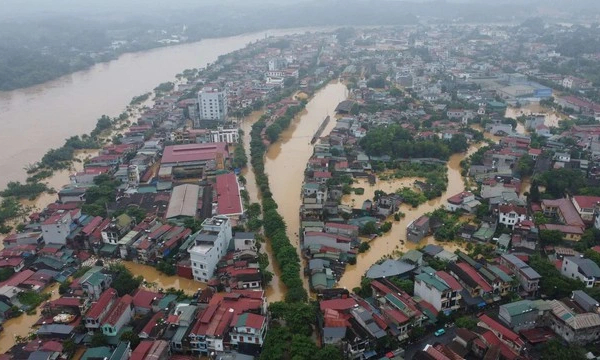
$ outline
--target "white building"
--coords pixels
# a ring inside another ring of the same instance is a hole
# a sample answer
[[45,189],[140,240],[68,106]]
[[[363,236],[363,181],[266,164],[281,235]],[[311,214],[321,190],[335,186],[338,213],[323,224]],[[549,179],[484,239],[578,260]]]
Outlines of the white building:
[[228,128],[218,127],[219,129],[211,131],[210,135],[212,140],[210,141],[215,142],[237,143],[239,139],[239,130],[236,128]]
[[234,239],[234,246],[236,251],[242,251],[247,250],[256,251],[256,245],[255,234],[252,232],[236,232]]
[[414,290],[415,294],[434,306],[437,311],[442,311],[449,312],[460,308],[460,302],[461,296],[460,291],[462,288],[459,283],[448,274],[440,271],[439,273],[433,274],[422,273],[416,276],[415,275]]
[[588,288],[600,283],[600,268],[596,263],[589,259],[575,256],[570,257],[565,257],[561,267],[561,274],[566,277],[574,279],[575,278],[581,280]]
[[191,259],[193,276],[196,281],[206,282],[212,278],[217,264],[226,253],[229,245],[232,239],[232,228],[229,218],[225,216],[216,216],[203,221],[201,230],[193,235],[193,244],[188,249]]
[[41,224],[41,229],[43,234],[43,238],[46,243],[61,244],[65,245],[67,236],[70,234],[70,227],[72,222],[71,213],[66,211],[62,212],[59,211],[46,220]]
[[511,228],[514,229],[515,224],[520,222],[526,220],[527,211],[526,208],[512,205],[500,205],[498,208],[499,223]]
[[266,317],[264,316],[251,313],[245,313],[238,316],[237,321],[230,333],[231,342],[234,346],[243,343],[256,345],[262,347],[267,331],[267,324]]
[[204,88],[198,92],[199,116],[201,120],[206,120],[225,121],[227,116],[228,103],[227,92],[214,88]]

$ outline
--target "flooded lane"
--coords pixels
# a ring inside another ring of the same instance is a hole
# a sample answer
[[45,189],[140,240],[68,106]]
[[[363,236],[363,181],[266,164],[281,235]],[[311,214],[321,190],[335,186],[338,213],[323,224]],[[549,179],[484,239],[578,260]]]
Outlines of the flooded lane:
[[[448,164],[448,188],[440,197],[421,205],[417,208],[413,208],[409,205],[403,204],[400,209],[406,216],[399,221],[394,221],[393,216],[387,220],[393,223],[391,230],[370,242],[371,248],[366,252],[358,255],[356,264],[347,266],[344,274],[340,280],[338,285],[349,290],[359,286],[361,278],[369,268],[372,265],[385,256],[398,251],[403,252],[429,244],[439,244],[449,251],[453,251],[461,247],[461,242],[436,242],[432,236],[427,237],[417,244],[406,240],[406,228],[408,224],[424,214],[443,206],[447,198],[463,191],[465,187],[461,173],[460,163],[463,159],[476,151],[483,143],[470,148],[467,154],[456,154],[450,157]],[[411,186],[416,178],[405,178],[386,181],[379,181],[371,187],[365,179],[360,181],[353,187],[361,187],[365,188],[365,195],[359,196],[344,197],[343,203],[357,207],[362,206],[362,200],[373,199],[375,190],[381,190],[387,193],[393,192],[405,186]],[[353,204],[351,199],[355,200]]]
[[[266,155],[265,170],[269,177],[270,184],[274,199],[279,206],[279,211],[286,221],[287,227],[287,233],[293,245],[297,248],[300,255],[298,234],[300,225],[298,212],[301,205],[300,193],[304,177],[304,171],[307,163],[313,152],[313,147],[310,143],[311,138],[326,116],[333,115],[337,105],[347,97],[347,87],[339,82],[333,82],[317,92],[307,105],[305,111],[295,118],[289,128],[282,133],[279,140],[270,146]],[[331,120],[323,132],[323,136],[328,134],[335,125],[335,121]],[[283,293],[271,295],[270,301],[283,299]],[[308,290],[308,280],[302,275],[306,287]]]
[[168,276],[161,273],[152,266],[135,263],[131,261],[123,261],[122,264],[133,273],[134,276],[141,275],[146,282],[146,287],[155,291],[161,288],[164,289],[173,288],[182,290],[189,295],[193,294],[200,289],[206,288],[206,284],[195,281],[191,279],[187,279],[179,276]]
[[[25,337],[32,332],[37,330],[32,326],[40,319],[41,311],[39,306],[34,315],[29,315],[24,313],[18,317],[8,320],[2,324],[4,329],[0,334],[0,353],[4,353],[10,349],[15,343],[16,336]],[[50,300],[54,300],[60,297],[58,290],[59,285],[56,283],[43,290],[44,293],[50,293],[51,295]]]

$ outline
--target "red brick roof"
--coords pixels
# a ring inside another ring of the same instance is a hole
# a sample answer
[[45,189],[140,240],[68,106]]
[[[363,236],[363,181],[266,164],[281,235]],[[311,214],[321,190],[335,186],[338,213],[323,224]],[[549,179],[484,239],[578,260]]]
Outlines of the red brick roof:
[[88,236],[102,223],[103,219],[102,217],[98,216],[97,216],[91,220],[87,225],[86,224],[82,230],[83,231],[84,235]]
[[458,263],[457,266],[459,267],[480,286],[483,290],[487,292],[491,292],[493,289],[473,267],[466,263]]
[[487,315],[483,314],[478,317],[480,321],[486,324],[488,328],[500,334],[503,339],[510,341],[518,345],[523,346],[523,340],[519,336],[519,335],[515,333]]
[[581,209],[592,209],[598,205],[600,205],[600,197],[594,196],[573,196],[573,201],[577,203]]
[[473,194],[472,193],[468,191],[465,191],[458,194],[452,196],[447,199],[448,202],[458,205],[463,203],[463,199],[466,197],[473,196]]
[[241,214],[243,212],[241,198],[238,184],[236,176],[234,173],[228,173],[216,177],[216,186],[218,210],[218,214],[223,215]]
[[438,271],[437,270],[436,275],[444,281],[452,290],[459,291],[463,289],[463,288],[457,280],[452,276],[448,273],[444,271]]
[[217,158],[217,154],[222,153],[224,158],[228,157],[227,144],[224,142],[217,142],[219,143],[197,144],[174,145],[165,147],[161,162],[164,164],[170,164],[214,160]]
[[144,360],[146,356],[146,355],[152,346],[153,345],[153,341],[149,340],[142,340],[138,345],[132,353],[130,359],[131,360]]
[[134,307],[138,307],[150,309],[151,308],[151,304],[155,298],[160,299],[164,296],[156,292],[151,291],[140,288],[138,288],[135,292],[132,300]]
[[128,293],[117,301],[113,306],[104,322],[112,326],[116,324],[123,314],[132,303],[132,298]]
[[348,310],[354,307],[358,303],[352,298],[348,298],[344,299],[337,299],[325,300],[320,302],[320,308],[323,313],[327,309],[338,310],[342,311],[344,310]]
[[499,212],[505,214],[513,212],[517,213],[519,215],[526,215],[527,212],[526,208],[517,206],[511,204],[509,205],[500,205],[499,208]]
[[109,288],[103,292],[97,301],[93,304],[88,312],[87,311],[86,317],[95,319],[99,317],[104,310],[109,306],[111,302],[117,295],[116,289]]

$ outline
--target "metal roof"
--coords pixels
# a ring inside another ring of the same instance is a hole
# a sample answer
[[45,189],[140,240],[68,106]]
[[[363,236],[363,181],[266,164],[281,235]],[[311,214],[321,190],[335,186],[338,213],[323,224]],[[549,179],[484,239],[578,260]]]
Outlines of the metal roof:
[[167,210],[166,219],[183,216],[195,217],[198,207],[198,200],[200,193],[200,186],[192,184],[185,184],[174,187],[171,196]]

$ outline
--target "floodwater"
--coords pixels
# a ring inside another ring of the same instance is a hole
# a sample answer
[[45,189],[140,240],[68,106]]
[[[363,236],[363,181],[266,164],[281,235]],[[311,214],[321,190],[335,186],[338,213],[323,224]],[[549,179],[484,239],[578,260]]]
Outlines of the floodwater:
[[[507,108],[505,116],[508,118],[513,118],[515,119],[520,116],[526,115],[526,116],[534,114],[545,114],[545,125],[549,127],[558,127],[560,121],[564,119],[564,115],[562,115],[551,109],[542,106],[537,103],[533,103],[519,108],[509,107]],[[518,123],[517,128],[517,132],[522,134],[525,133],[524,126],[520,123]]]
[[163,289],[174,288],[183,290],[186,294],[191,295],[201,289],[205,288],[207,284],[177,276],[167,276],[161,273],[152,266],[141,264],[130,261],[124,261],[121,263],[136,276],[139,275],[143,276],[146,283],[145,287],[156,291],[161,288]]
[[[391,230],[370,242],[370,249],[364,253],[358,255],[356,264],[347,266],[345,272],[340,280],[338,285],[349,290],[359,286],[361,278],[370,266],[389,254],[397,258],[398,252],[405,252],[429,244],[437,244],[452,252],[461,247],[462,243],[458,242],[447,243],[435,241],[432,236],[427,237],[417,244],[406,240],[406,226],[425,213],[431,212],[444,205],[447,198],[465,190],[465,185],[461,173],[460,161],[477,150],[482,144],[471,147],[467,153],[452,155],[448,162],[448,187],[441,197],[432,200],[415,208],[403,203],[400,209],[406,216],[399,221],[394,221],[393,216],[387,220],[393,223]],[[357,207],[361,207],[364,200],[373,199],[375,191],[379,190],[391,193],[405,186],[412,187],[416,178],[403,178],[386,181],[378,181],[372,186],[364,179],[353,185],[353,187],[361,187],[365,189],[364,195],[351,195],[343,197],[343,203]]]
[[23,181],[26,176],[24,167],[39,160],[48,149],[62,146],[65,138],[79,134],[88,133],[93,129],[98,118],[104,114],[114,117],[123,112],[133,97],[150,91],[161,82],[173,81],[176,74],[187,68],[201,68],[215,61],[220,56],[242,48],[246,45],[268,36],[275,36],[323,30],[325,28],[272,30],[224,38],[208,39],[193,43],[160,48],[142,52],[126,54],[113,61],[95,65],[88,70],[77,72],[43,84],[7,92],[0,92],[0,141],[4,149],[0,154],[0,189],[12,180]]
[[[300,193],[304,177],[304,171],[307,163],[313,153],[313,147],[310,143],[312,137],[327,115],[333,116],[336,106],[347,97],[347,87],[340,82],[333,82],[316,93],[308,103],[305,110],[295,118],[289,128],[282,133],[279,140],[270,146],[266,155],[265,170],[269,177],[270,185],[274,198],[279,206],[279,211],[286,221],[287,227],[287,233],[293,245],[297,247],[300,256],[298,231],[300,227],[299,218],[299,209],[301,205]],[[270,294],[269,301],[276,301],[284,298],[283,292]],[[323,135],[327,134],[336,126],[333,118],[323,131]],[[308,290],[308,280],[301,274],[307,288]]]
[[[35,315],[28,315],[24,312],[21,316],[6,321],[3,325],[4,329],[0,334],[0,353],[4,353],[10,349],[15,343],[16,336],[26,337],[31,332],[35,332],[33,325],[39,320],[41,312],[39,306]],[[54,300],[60,297],[58,290],[58,284],[54,284],[44,289],[43,293],[51,293],[51,297],[50,300]]]
[[[261,195],[256,184],[255,176],[253,168],[250,162],[250,140],[251,142],[250,132],[253,124],[257,122],[264,112],[265,111],[256,111],[244,119],[240,125],[240,127],[244,133],[243,141],[246,154],[249,160],[246,168],[242,171],[242,175],[246,178],[246,190],[248,191],[251,203],[255,202],[260,203]],[[269,260],[268,270],[273,274],[273,278],[265,290],[268,302],[271,302],[283,300],[283,295],[286,291],[285,284],[280,281],[281,271],[279,267],[275,265],[275,261],[270,242],[262,243],[262,251],[266,252]]]

